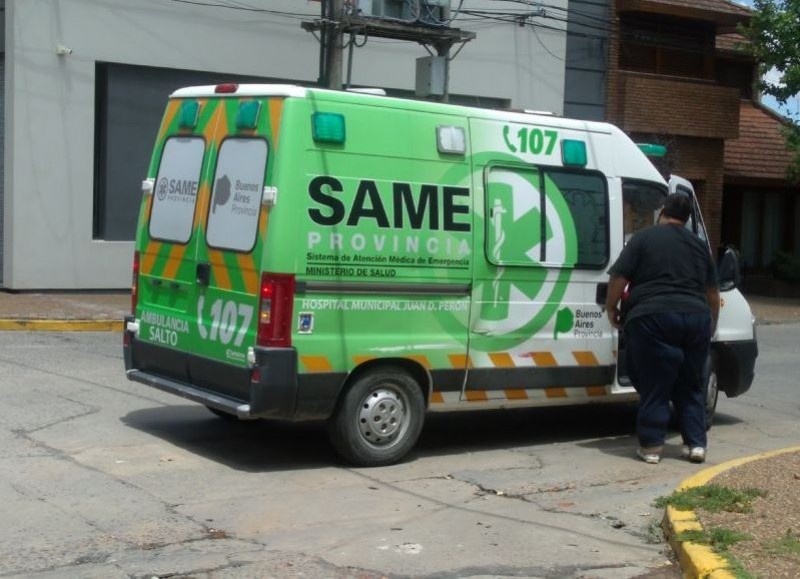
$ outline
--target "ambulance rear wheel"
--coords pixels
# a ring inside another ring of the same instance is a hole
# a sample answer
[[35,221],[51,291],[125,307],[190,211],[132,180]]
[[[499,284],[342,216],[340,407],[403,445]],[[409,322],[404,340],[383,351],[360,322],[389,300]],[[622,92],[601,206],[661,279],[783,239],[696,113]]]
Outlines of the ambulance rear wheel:
[[411,375],[398,367],[384,367],[368,371],[356,379],[344,393],[329,424],[330,439],[337,452],[347,461],[358,466],[381,466],[395,463],[404,457],[417,441],[424,421],[425,403],[421,388]]

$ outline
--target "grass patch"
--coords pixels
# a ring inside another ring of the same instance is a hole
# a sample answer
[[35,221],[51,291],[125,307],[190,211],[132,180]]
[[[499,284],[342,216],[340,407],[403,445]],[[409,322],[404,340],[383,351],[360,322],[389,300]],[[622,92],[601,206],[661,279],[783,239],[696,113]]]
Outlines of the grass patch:
[[747,571],[744,567],[741,562],[736,559],[728,553],[719,553],[727,562],[728,566],[727,570],[737,579],[757,579],[757,576]]
[[750,540],[751,536],[743,533],[723,528],[713,528],[706,530],[698,530],[686,531],[675,536],[680,542],[689,542],[707,545],[716,551],[722,553],[726,551],[733,545],[742,541]]
[[771,554],[794,557],[800,558],[800,538],[789,529],[783,537],[766,545],[766,550]]
[[670,496],[656,498],[655,507],[664,508],[669,505],[680,511],[703,509],[710,512],[724,511],[742,513],[749,513],[752,509],[752,502],[756,497],[765,496],[766,492],[753,488],[741,490],[715,485],[706,485],[673,492]]

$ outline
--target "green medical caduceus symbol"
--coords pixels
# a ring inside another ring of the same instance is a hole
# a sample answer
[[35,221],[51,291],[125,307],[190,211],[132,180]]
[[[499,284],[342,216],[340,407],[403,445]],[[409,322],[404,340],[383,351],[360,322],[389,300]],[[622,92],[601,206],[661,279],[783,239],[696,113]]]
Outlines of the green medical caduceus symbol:
[[[504,271],[504,267],[498,267],[496,274],[491,284],[492,295],[490,300],[486,300],[487,306],[483,312],[483,319],[490,320],[504,320],[508,315],[508,302],[510,294],[510,285],[501,282]],[[507,212],[500,199],[495,199],[492,207],[491,220],[494,233],[494,241],[492,249],[492,256],[495,263],[500,262],[501,252],[506,238],[502,223],[503,215]]]

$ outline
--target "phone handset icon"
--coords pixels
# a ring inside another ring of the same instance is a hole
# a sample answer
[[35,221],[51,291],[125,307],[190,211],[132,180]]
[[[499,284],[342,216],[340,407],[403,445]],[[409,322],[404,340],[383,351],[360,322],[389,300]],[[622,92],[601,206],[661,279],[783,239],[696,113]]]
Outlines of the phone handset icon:
[[510,128],[507,124],[503,128],[503,137],[507,146],[509,150],[515,153],[517,152],[516,146],[512,144],[509,138],[509,134]]

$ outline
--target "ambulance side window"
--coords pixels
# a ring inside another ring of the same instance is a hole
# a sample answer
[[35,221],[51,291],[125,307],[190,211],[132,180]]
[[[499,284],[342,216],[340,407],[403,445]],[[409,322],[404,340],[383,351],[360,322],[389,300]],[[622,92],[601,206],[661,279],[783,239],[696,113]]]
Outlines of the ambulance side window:
[[496,265],[516,265],[520,266],[543,265],[558,267],[602,267],[608,260],[608,199],[605,179],[602,175],[588,172],[583,173],[526,166],[528,167],[490,167],[486,173],[486,228],[485,251],[489,261]]
[[625,243],[635,233],[642,229],[655,224],[657,220],[667,194],[667,189],[658,184],[639,181],[623,181],[623,232]]
[[[578,267],[599,267],[605,265],[608,259],[609,248],[608,233],[608,198],[605,178],[598,174],[548,170],[546,174],[545,184],[548,189],[548,197],[557,201],[559,195],[563,198],[569,209],[575,229],[577,241],[577,259],[574,265]],[[548,248],[547,262],[552,262],[551,250]],[[554,186],[555,191],[549,191]],[[549,242],[548,247],[553,245]]]
[[195,208],[205,147],[204,139],[198,137],[169,137],[164,146],[156,179],[149,224],[149,233],[151,238],[174,243],[185,244],[191,237]]
[[255,244],[267,163],[268,145],[266,140],[258,138],[229,138],[223,141],[218,156],[208,217],[206,237],[208,246],[215,248],[243,252],[250,252]]

